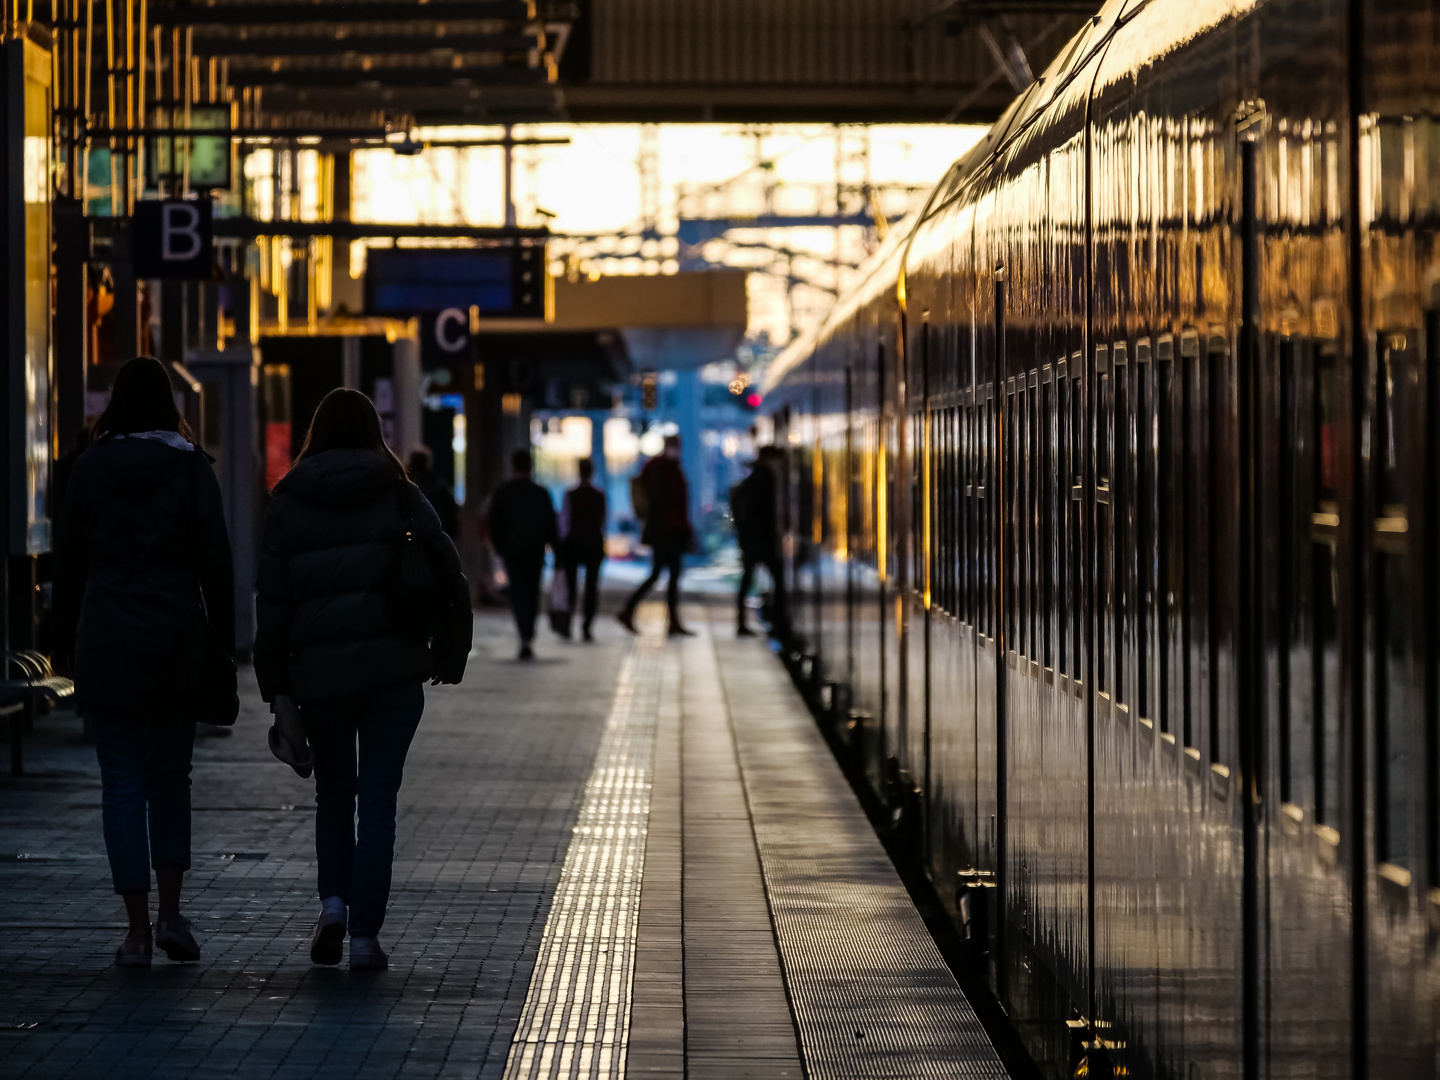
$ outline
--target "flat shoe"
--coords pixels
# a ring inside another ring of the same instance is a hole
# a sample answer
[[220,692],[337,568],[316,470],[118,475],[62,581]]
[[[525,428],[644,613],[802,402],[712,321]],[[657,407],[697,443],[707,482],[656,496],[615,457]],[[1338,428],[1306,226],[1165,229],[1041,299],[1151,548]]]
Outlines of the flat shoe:
[[193,935],[193,928],[189,921],[182,916],[177,916],[174,920],[163,922],[157,920],[155,927],[155,946],[164,952],[170,960],[178,962],[194,962],[200,959],[201,951]]
[[633,634],[637,634],[638,632],[634,624],[632,613],[623,611],[617,615],[616,619],[626,630]]
[[127,937],[116,951],[116,966],[124,968],[148,968],[152,966],[153,950],[151,943],[143,940],[134,940]]
[[339,965],[343,958],[343,945],[346,933],[346,915],[342,912],[326,912],[321,915],[316,925],[312,939],[310,954],[313,963],[320,965]]

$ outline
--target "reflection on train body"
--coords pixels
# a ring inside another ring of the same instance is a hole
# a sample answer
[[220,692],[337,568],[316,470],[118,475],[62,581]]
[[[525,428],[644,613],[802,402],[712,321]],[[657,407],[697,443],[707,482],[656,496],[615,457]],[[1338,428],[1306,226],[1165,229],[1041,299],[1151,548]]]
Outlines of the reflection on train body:
[[835,733],[920,852],[936,888],[1047,1076],[1069,1076],[1077,1064],[1166,1077],[1436,1077],[1440,906],[1440,381],[1440,55],[1437,0],[1112,0],[881,249],[816,334],[792,344],[770,373],[765,398],[790,457],[784,516],[795,609],[793,647]]

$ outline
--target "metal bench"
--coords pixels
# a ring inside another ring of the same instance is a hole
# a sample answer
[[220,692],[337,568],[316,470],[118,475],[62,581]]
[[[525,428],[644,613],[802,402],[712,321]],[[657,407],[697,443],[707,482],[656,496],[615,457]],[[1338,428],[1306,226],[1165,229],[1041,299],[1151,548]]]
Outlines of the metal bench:
[[0,717],[8,720],[11,757],[11,774],[18,777],[24,773],[24,731],[31,725],[42,706],[51,709],[74,695],[74,684],[71,679],[55,675],[49,658],[31,649],[8,653],[8,677],[0,685]]

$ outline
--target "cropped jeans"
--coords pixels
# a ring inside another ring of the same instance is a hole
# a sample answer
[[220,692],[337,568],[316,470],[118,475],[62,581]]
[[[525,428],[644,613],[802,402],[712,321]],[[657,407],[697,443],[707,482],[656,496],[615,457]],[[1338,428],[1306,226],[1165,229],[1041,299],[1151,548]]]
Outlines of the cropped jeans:
[[301,705],[313,757],[316,782],[316,840],[319,898],[341,897],[349,907],[349,930],[352,937],[376,937],[383,924],[391,886],[398,796],[406,757],[424,709],[423,684],[416,682]]
[[191,768],[196,726],[194,722],[168,721],[160,725],[139,716],[93,710],[89,713],[102,780],[102,827],[116,892],[149,891],[152,867],[172,866],[187,870],[191,864]]

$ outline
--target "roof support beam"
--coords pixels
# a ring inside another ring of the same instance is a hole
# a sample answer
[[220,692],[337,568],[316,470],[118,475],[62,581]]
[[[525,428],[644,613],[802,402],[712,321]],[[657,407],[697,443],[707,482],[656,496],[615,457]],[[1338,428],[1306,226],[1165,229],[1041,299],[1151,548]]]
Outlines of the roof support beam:
[[384,22],[469,22],[494,20],[523,24],[530,20],[527,3],[510,0],[432,0],[422,3],[399,0],[379,0],[365,3],[257,3],[245,2],[212,6],[168,5],[151,8],[151,22],[162,25],[196,26],[291,25],[311,23],[327,25]]

